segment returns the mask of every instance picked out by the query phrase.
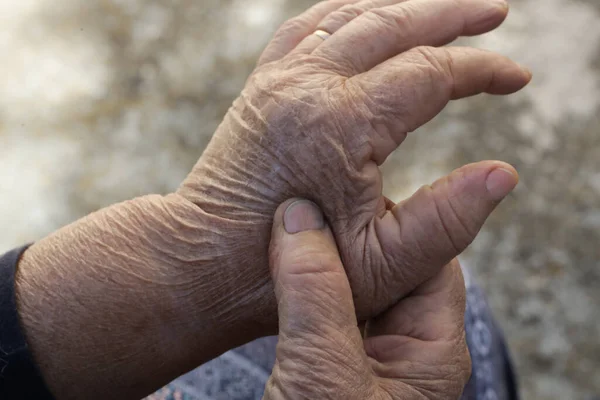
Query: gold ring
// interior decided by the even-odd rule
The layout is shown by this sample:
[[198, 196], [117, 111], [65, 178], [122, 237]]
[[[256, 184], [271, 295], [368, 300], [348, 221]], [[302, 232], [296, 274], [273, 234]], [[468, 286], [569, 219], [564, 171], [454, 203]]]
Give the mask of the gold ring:
[[332, 35], [327, 32], [322, 30], [317, 30], [312, 34], [317, 36], [323, 40], [329, 39], [328, 38]]

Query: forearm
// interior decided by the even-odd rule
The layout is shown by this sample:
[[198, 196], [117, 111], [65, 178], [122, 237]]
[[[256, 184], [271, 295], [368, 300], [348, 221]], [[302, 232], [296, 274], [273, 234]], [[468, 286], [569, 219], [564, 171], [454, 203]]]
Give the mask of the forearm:
[[239, 270], [230, 268], [223, 236], [228, 226], [213, 215], [202, 214], [197, 207], [176, 195], [166, 196], [149, 196], [113, 206], [80, 220], [35, 244], [25, 252], [19, 265], [16, 286], [19, 310], [26, 336], [43, 375], [58, 399], [132, 399], [144, 396], [187, 370], [261, 334], [262, 327], [252, 323], [251, 310], [260, 308], [261, 297], [270, 285], [251, 270], [244, 278]]

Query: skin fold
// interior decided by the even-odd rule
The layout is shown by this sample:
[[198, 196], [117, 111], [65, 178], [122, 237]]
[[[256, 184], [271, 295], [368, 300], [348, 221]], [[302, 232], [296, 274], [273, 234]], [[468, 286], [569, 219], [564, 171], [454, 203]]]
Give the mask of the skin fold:
[[[238, 345], [278, 331], [277, 301], [269, 269], [269, 247], [273, 219], [279, 205], [294, 196], [310, 200], [320, 207], [333, 235], [350, 285], [357, 321], [378, 316], [433, 278], [470, 244], [493, 209], [518, 183], [517, 173], [511, 166], [495, 160], [463, 166], [396, 205], [382, 196], [381, 163], [410, 133], [435, 116], [451, 100], [482, 93], [510, 94], [527, 85], [532, 75], [513, 61], [496, 54], [471, 48], [439, 47], [462, 35], [475, 35], [494, 29], [505, 19], [508, 7], [503, 1], [477, 0], [342, 1], [332, 0], [318, 3], [307, 12], [285, 23], [274, 37], [200, 159], [176, 193], [142, 197], [98, 211], [37, 242], [24, 253], [18, 269], [16, 288], [22, 323], [35, 358], [49, 386], [59, 399], [127, 399], [143, 397], [186, 371]], [[332, 33], [326, 41], [312, 34], [317, 28]]]

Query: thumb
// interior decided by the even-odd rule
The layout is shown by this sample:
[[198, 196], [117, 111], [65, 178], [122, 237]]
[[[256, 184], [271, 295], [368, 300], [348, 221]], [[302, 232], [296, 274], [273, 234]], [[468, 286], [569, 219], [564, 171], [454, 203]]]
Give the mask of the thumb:
[[375, 220], [375, 229], [381, 250], [381, 256], [386, 268], [387, 274], [383, 278], [385, 283], [382, 295], [386, 297], [387, 302], [379, 305], [386, 308], [427, 280], [436, 275], [440, 269], [464, 251], [474, 239], [490, 214], [503, 198], [509, 194], [518, 183], [518, 174], [512, 166], [498, 161], [486, 161], [467, 165], [440, 179], [431, 185], [423, 187], [408, 199], [392, 207], [380, 218]]
[[311, 201], [295, 199], [288, 201], [279, 207], [275, 215], [270, 250], [270, 265], [278, 304], [279, 326], [279, 337], [276, 362], [265, 392], [265, 399], [276, 398], [316, 398], [333, 397], [342, 399], [353, 398], [368, 398], [373, 390], [371, 373], [357, 323], [350, 285], [341, 261], [334, 238], [319, 208]]
[[309, 333], [325, 336], [334, 331], [350, 333], [354, 336], [353, 329], [359, 335], [350, 285], [339, 254], [333, 235], [324, 218], [323, 214], [316, 204], [307, 200], [293, 199], [281, 205], [275, 213], [270, 250], [270, 264], [278, 305], [280, 335], [293, 336]]

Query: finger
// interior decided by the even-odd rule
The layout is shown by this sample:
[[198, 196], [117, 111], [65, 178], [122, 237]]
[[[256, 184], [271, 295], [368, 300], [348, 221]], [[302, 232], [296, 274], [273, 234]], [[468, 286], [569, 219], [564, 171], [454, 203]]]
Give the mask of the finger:
[[340, 67], [339, 73], [350, 76], [367, 71], [390, 58], [417, 46], [439, 46], [450, 42], [462, 35], [474, 35], [484, 33], [497, 27], [506, 18], [508, 7], [504, 0], [493, 1], [489, 0], [414, 0], [390, 6], [370, 10], [346, 25], [322, 45], [315, 50], [314, 55], [329, 60]]
[[290, 200], [278, 208], [274, 220], [270, 250], [270, 264], [278, 305], [279, 327], [279, 339], [277, 347], [277, 363], [268, 384], [269, 392], [302, 393], [307, 398], [321, 398], [325, 392], [335, 388], [335, 394], [341, 398], [366, 398], [371, 390], [371, 373], [367, 366], [367, 360], [358, 326], [349, 282], [344, 269], [331, 231], [324, 220], [323, 214], [315, 204], [306, 200]]
[[[464, 319], [466, 303], [466, 291], [462, 271], [458, 260], [454, 259], [451, 263], [445, 266], [432, 278], [425, 282], [389, 310], [378, 317], [369, 321], [366, 334], [368, 338], [389, 335], [406, 336], [425, 341], [434, 341], [462, 339], [464, 332]], [[394, 354], [393, 349], [384, 351], [386, 342], [371, 341], [365, 344], [368, 354], [379, 353], [378, 360], [383, 361], [398, 359], [398, 354]], [[378, 348], [369, 348], [375, 343]]]
[[326, 39], [348, 23], [360, 15], [369, 10], [386, 6], [409, 0], [364, 0], [354, 4], [348, 4], [343, 6], [329, 14], [317, 25], [316, 30], [327, 33], [328, 36], [320, 35], [309, 35], [304, 38], [296, 48], [289, 53], [290, 55], [297, 54], [309, 54], [322, 43]]
[[292, 200], [283, 204], [276, 213], [273, 228], [270, 255], [271, 274], [275, 285], [275, 292], [278, 302], [280, 333], [289, 338], [304, 335], [308, 332], [325, 337], [338, 337], [339, 332], [348, 333], [352, 336], [360, 338], [350, 285], [341, 261], [333, 235], [324, 220], [323, 214], [315, 204], [306, 200]]
[[302, 14], [287, 21], [279, 28], [271, 42], [267, 46], [260, 58], [258, 64], [259, 66], [269, 62], [275, 61], [281, 58], [287, 54], [293, 49], [306, 37], [312, 34], [317, 28], [318, 23], [328, 14], [347, 4], [354, 3], [359, 0], [326, 0], [318, 3]]
[[374, 241], [382, 255], [382, 264], [373, 268], [377, 275], [369, 278], [379, 283], [381, 298], [391, 299], [390, 304], [405, 296], [425, 281], [436, 275], [440, 269], [464, 251], [474, 239], [490, 214], [504, 197], [508, 195], [518, 183], [518, 174], [510, 165], [497, 161], [485, 161], [465, 166], [438, 180], [430, 186], [423, 187], [408, 199], [396, 205], [380, 218], [376, 216], [369, 230], [377, 237]]
[[364, 343], [366, 354], [376, 361], [371, 364], [375, 374], [383, 378], [382, 384], [391, 392], [398, 391], [398, 386], [393, 384], [393, 379], [415, 377], [415, 374], [429, 377], [438, 375], [438, 379], [420, 380], [418, 384], [421, 389], [433, 394], [440, 391], [444, 394], [443, 398], [459, 398], [470, 376], [471, 365], [464, 327], [464, 319], [466, 304], [466, 291], [462, 273], [458, 260], [454, 261], [445, 266], [432, 278], [424, 283], [408, 296], [376, 319], [369, 322]]
[[[451, 47], [440, 48], [430, 47], [419, 47], [389, 60], [366, 73], [350, 79], [350, 87], [357, 86], [356, 92], [363, 96], [366, 112], [371, 125], [380, 128], [378, 140], [372, 142], [372, 160], [381, 164], [386, 158], [404, 139], [408, 133], [426, 123], [441, 111], [450, 100], [471, 96], [484, 92], [492, 94], [509, 94], [519, 90], [531, 81], [531, 73], [511, 60], [498, 54], [473, 48]], [[405, 99], [410, 94], [410, 102]]]

